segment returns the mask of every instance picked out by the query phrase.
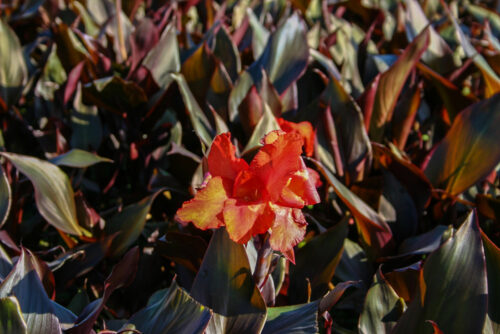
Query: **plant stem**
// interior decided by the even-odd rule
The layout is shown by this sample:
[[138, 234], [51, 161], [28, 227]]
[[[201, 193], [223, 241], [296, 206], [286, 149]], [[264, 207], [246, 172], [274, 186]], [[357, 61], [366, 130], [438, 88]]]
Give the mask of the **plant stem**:
[[253, 273], [254, 280], [257, 286], [261, 289], [264, 285], [266, 281], [271, 263], [272, 257], [272, 250], [270, 246], [269, 238], [269, 234], [266, 233], [259, 236], [260, 238], [259, 247], [258, 247], [256, 264], [254, 274]]

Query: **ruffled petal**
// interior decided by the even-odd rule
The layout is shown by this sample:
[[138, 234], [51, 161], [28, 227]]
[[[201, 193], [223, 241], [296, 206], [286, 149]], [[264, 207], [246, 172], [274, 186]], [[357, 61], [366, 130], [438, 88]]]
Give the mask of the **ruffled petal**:
[[299, 243], [304, 238], [306, 230], [307, 223], [300, 209], [284, 207], [277, 205], [271, 205], [275, 215], [275, 219], [271, 229], [270, 244], [273, 249], [282, 252], [294, 264], [293, 250], [293, 247]]
[[214, 177], [210, 179], [205, 187], [197, 192], [194, 198], [184, 203], [181, 208], [177, 211], [177, 217], [181, 222], [186, 223], [192, 222], [197, 228], [204, 230], [212, 228], [217, 228], [223, 226], [222, 218], [221, 214], [223, 210], [225, 201], [228, 199], [228, 186], [224, 184], [222, 177]]
[[282, 131], [274, 131], [267, 134], [263, 141], [264, 145], [255, 156], [250, 165], [249, 169], [241, 174], [236, 181], [233, 194], [239, 198], [255, 196], [255, 189], [257, 189], [261, 200], [268, 200], [275, 202], [279, 200], [282, 190], [287, 184], [292, 174], [301, 168], [301, 159], [302, 145], [303, 141], [299, 134], [295, 133], [286, 133]]
[[240, 158], [236, 158], [236, 148], [231, 142], [230, 133], [223, 133], [215, 138], [211, 146], [208, 156], [208, 170], [212, 176], [219, 176], [234, 181], [239, 172], [248, 168], [247, 162]]
[[307, 156], [312, 156], [314, 152], [314, 148], [315, 138], [316, 135], [313, 127], [310, 123], [306, 121], [297, 123], [287, 121], [281, 118], [277, 118], [277, 121], [283, 131], [287, 132], [291, 132], [295, 131], [301, 135], [304, 141], [304, 151]]
[[291, 177], [286, 187], [283, 189], [279, 203], [281, 205], [298, 208], [301, 208], [305, 205], [311, 205], [319, 203], [320, 201], [319, 195], [316, 189], [317, 183], [321, 184], [318, 174], [314, 170], [307, 168], [301, 158], [301, 169], [295, 172]]
[[273, 219], [272, 213], [266, 208], [267, 204], [263, 203], [250, 204], [246, 203], [238, 203], [238, 201], [234, 199], [228, 199], [225, 204], [223, 215], [226, 228], [231, 239], [238, 243], [245, 243], [254, 235], [266, 232], [271, 226]]

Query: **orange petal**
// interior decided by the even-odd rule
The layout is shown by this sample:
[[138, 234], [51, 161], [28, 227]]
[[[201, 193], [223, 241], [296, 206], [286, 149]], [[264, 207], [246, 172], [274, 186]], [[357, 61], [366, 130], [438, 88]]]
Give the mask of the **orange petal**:
[[208, 156], [208, 169], [212, 176], [220, 176], [227, 179], [234, 180], [240, 171], [248, 168], [248, 164], [242, 159], [236, 157], [236, 150], [230, 139], [230, 133], [225, 133], [217, 136], [214, 140], [211, 146]]
[[314, 151], [315, 133], [313, 127], [310, 123], [306, 121], [298, 123], [290, 122], [285, 120], [281, 118], [277, 118], [277, 121], [283, 131], [288, 132], [295, 132], [299, 133], [302, 137], [304, 141], [304, 148], [306, 156], [312, 156]]
[[266, 232], [272, 224], [272, 215], [270, 220], [266, 208], [266, 203], [247, 204], [233, 199], [228, 199], [225, 204], [223, 215], [225, 224], [229, 235], [232, 240], [239, 243], [246, 243], [251, 237], [253, 235]]
[[289, 208], [276, 205], [272, 205], [272, 208], [275, 214], [275, 218], [270, 237], [270, 244], [273, 249], [281, 252], [293, 262], [294, 258], [290, 256], [290, 251], [293, 251], [293, 247], [299, 243], [305, 237], [306, 227], [307, 223], [300, 209]]
[[223, 210], [224, 204], [228, 197], [227, 194], [227, 186], [225, 187], [221, 177], [214, 177], [209, 180], [206, 187], [197, 192], [194, 198], [189, 201], [185, 202], [177, 212], [177, 218], [182, 222], [187, 223], [191, 222], [198, 228], [204, 230], [211, 228], [217, 228], [223, 226], [223, 223], [219, 217]]
[[274, 131], [267, 134], [263, 141], [264, 145], [255, 156], [250, 165], [249, 169], [240, 175], [235, 182], [234, 191], [235, 196], [242, 198], [251, 194], [257, 188], [260, 192], [261, 200], [268, 200], [275, 202], [280, 198], [282, 190], [286, 185], [294, 172], [300, 169], [301, 165], [302, 139], [297, 133], [285, 133], [281, 131]]
[[294, 173], [291, 177], [287, 185], [283, 190], [278, 204], [301, 209], [305, 205], [309, 205], [316, 204], [320, 202], [319, 194], [317, 193], [316, 186], [319, 180], [319, 175], [314, 171], [306, 167], [302, 159], [300, 159], [302, 168]]

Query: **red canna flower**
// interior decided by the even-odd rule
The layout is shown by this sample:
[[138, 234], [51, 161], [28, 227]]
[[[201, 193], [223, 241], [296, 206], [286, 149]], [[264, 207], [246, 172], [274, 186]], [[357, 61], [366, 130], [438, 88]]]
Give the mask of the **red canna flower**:
[[304, 141], [304, 149], [306, 156], [312, 156], [314, 151], [315, 133], [314, 129], [310, 123], [306, 121], [297, 123], [287, 121], [282, 118], [277, 118], [277, 121], [281, 129], [286, 132], [295, 132], [299, 133], [302, 137]]
[[303, 142], [302, 136], [296, 132], [273, 131], [266, 135], [261, 148], [249, 165], [242, 159], [236, 157], [236, 150], [230, 140], [230, 133], [225, 133], [214, 138], [208, 157], [208, 172], [204, 187], [198, 191], [193, 199], [184, 203], [177, 213], [178, 219], [184, 223], [192, 222], [195, 226], [203, 230], [225, 226], [231, 239], [239, 243], [246, 243], [254, 235], [270, 232], [270, 245], [275, 250], [281, 251], [290, 261], [294, 262], [293, 247], [303, 239], [307, 224], [301, 210], [304, 206], [319, 203], [319, 196], [315, 188], [320, 184], [318, 173], [306, 167], [301, 157]]

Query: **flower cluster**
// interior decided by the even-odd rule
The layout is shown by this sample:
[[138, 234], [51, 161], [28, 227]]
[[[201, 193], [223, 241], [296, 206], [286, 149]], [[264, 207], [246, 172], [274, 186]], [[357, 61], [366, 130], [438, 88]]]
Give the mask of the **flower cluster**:
[[254, 235], [270, 232], [269, 242], [272, 248], [281, 252], [294, 263], [293, 247], [303, 239], [307, 224], [301, 210], [304, 206], [319, 203], [319, 197], [316, 188], [320, 183], [318, 174], [304, 165], [301, 155], [304, 142], [303, 135], [296, 131], [287, 132], [279, 130], [268, 133], [262, 141], [263, 145], [249, 165], [244, 159], [236, 157], [236, 150], [230, 139], [230, 133], [221, 134], [214, 139], [208, 155], [208, 173], [202, 189], [198, 191], [193, 199], [184, 203], [177, 213], [178, 220], [185, 223], [191, 222], [200, 229], [218, 228], [225, 226], [231, 239], [239, 243], [245, 243]]

